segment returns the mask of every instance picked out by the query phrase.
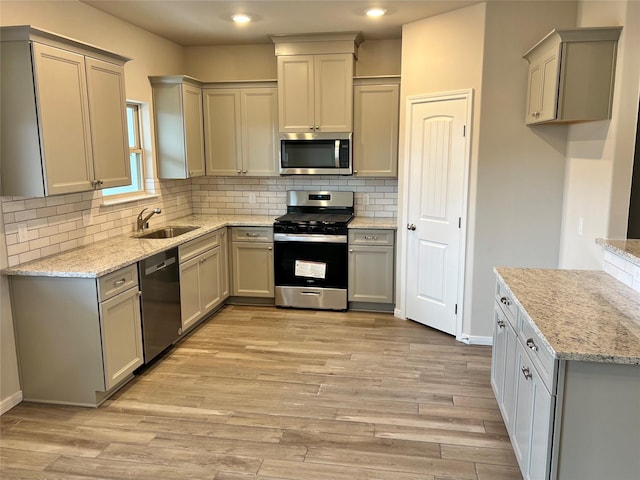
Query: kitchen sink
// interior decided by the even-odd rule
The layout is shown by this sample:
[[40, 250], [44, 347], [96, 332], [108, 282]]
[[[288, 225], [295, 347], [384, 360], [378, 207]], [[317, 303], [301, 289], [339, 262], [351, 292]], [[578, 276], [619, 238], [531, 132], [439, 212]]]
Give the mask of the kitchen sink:
[[167, 226], [160, 229], [152, 231], [147, 233], [135, 235], [135, 238], [152, 239], [164, 239], [173, 238], [184, 234], [200, 228], [196, 226]]

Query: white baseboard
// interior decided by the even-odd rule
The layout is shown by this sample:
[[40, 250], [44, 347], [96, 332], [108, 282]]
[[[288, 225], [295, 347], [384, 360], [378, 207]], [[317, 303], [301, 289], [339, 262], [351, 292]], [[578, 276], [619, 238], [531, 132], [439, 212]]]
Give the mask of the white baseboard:
[[21, 390], [0, 401], [0, 415], [4, 414], [20, 403], [23, 399], [23, 394]]
[[466, 344], [473, 345], [493, 346], [493, 337], [489, 336], [471, 336], [464, 333], [458, 340]]
[[401, 310], [396, 308], [393, 313], [394, 313], [394, 317], [401, 319], [407, 320], [406, 319], [403, 314]]

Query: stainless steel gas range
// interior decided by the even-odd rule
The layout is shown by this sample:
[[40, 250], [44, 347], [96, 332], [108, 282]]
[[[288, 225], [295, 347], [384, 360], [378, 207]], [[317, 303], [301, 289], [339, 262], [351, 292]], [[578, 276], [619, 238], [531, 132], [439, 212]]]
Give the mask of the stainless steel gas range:
[[347, 310], [348, 259], [347, 228], [354, 215], [354, 192], [310, 191], [288, 191], [287, 196], [287, 213], [274, 221], [274, 248], [275, 302], [277, 306], [286, 307], [318, 309]]

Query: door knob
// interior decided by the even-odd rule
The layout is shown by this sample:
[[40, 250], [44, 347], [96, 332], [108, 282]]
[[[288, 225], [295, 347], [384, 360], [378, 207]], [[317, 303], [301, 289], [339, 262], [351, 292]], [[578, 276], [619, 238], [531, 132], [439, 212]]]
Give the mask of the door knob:
[[413, 231], [417, 230], [416, 229], [416, 225], [414, 224], [407, 224], [407, 229]]

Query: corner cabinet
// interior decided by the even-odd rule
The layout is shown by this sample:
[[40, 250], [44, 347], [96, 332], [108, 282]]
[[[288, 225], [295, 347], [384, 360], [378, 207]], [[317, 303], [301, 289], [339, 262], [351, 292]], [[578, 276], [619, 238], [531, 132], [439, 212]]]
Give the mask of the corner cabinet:
[[[395, 230], [380, 230], [350, 229], [348, 233], [349, 254], [348, 277], [348, 299], [351, 303], [349, 308], [380, 309], [384, 309], [380, 304], [387, 304], [390, 310], [394, 308], [394, 282], [395, 264], [394, 260]], [[374, 304], [374, 306], [367, 308], [367, 304]]]
[[0, 31], [0, 62], [2, 189], [3, 195], [17, 195], [38, 197], [128, 185], [131, 181], [127, 131], [124, 63], [129, 59], [107, 51], [30, 27], [3, 27]]
[[232, 282], [231, 295], [237, 297], [256, 297], [275, 298], [273, 244], [273, 227], [231, 227], [232, 236], [231, 245]]
[[99, 278], [77, 278], [14, 276], [10, 278], [22, 388], [25, 401], [92, 406], [97, 406], [133, 376], [134, 370], [143, 364], [143, 351], [137, 266], [133, 264]]
[[592, 27], [594, 28], [555, 29], [522, 56], [529, 64], [525, 124], [552, 123], [573, 123], [607, 119], [611, 117], [618, 40], [622, 27]]
[[399, 105], [399, 77], [380, 78], [355, 78], [353, 93], [354, 99], [353, 174], [359, 176], [390, 177], [397, 177], [398, 153]]
[[205, 175], [204, 143], [202, 97], [201, 84], [198, 80], [185, 76], [153, 76], [149, 78], [153, 92], [153, 106], [158, 174], [159, 179], [183, 179], [201, 176]]
[[278, 140], [277, 89], [275, 83], [264, 82], [236, 88], [216, 87], [207, 87], [203, 89], [206, 174], [221, 176], [278, 176]]

